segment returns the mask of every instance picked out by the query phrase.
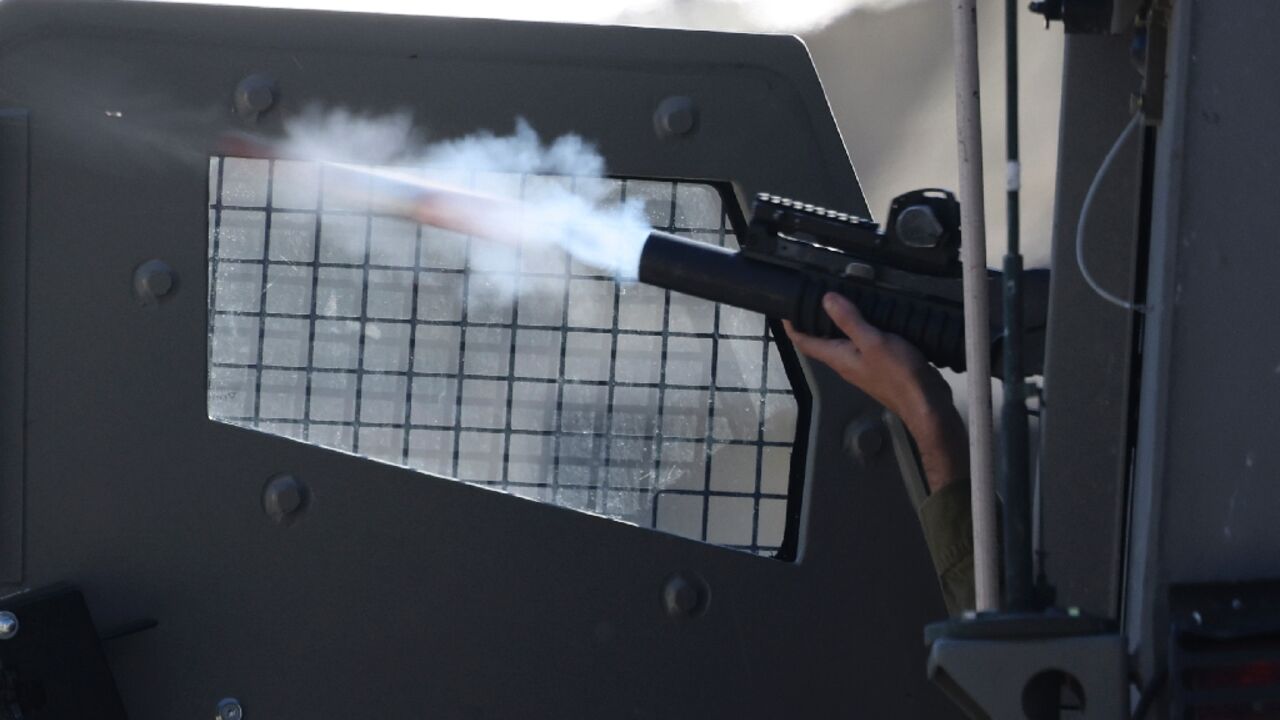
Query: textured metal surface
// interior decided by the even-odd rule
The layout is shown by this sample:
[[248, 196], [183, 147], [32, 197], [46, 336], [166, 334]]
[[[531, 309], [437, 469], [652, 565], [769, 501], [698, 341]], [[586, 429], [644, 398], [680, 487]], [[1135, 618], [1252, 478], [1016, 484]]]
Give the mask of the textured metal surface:
[[[792, 38], [125, 3], [8, 2], [0, 4], [0, 106], [32, 110], [29, 279], [28, 369], [25, 584], [77, 581], [101, 627], [149, 616], [159, 624], [104, 645], [131, 719], [203, 717], [230, 691], [254, 717], [938, 717], [948, 712], [945, 700], [926, 684], [919, 627], [944, 613], [917, 524], [887, 452], [855, 475], [840, 447], [849, 422], [879, 410], [825, 370], [805, 367], [815, 395], [798, 562], [790, 564], [625, 525], [210, 421], [206, 411], [207, 309], [205, 288], [208, 159], [222, 130], [242, 126], [228, 99], [246, 72], [271, 73], [282, 91], [258, 129], [278, 133], [280, 118], [315, 100], [368, 110], [413, 109], [440, 137], [508, 127], [518, 113], [548, 136], [573, 131], [596, 139], [614, 174], [733, 181], [741, 198], [765, 189], [865, 215], [858, 187], [805, 49]], [[276, 524], [263, 511], [264, 482], [280, 473], [306, 479], [306, 514], [293, 524]], [[130, 284], [138, 263], [163, 256], [185, 286], [151, 309], [138, 306]], [[703, 615], [677, 623], [663, 606], [663, 583], [676, 574], [702, 578], [713, 596]], [[698, 101], [698, 131], [675, 142], [655, 138], [652, 113], [662, 98], [679, 94]], [[22, 375], [3, 375], [5, 394], [21, 388]], [[316, 633], [341, 619], [343, 633]]]
[[1264, 0], [1223, 3], [1200, 0], [1176, 3], [1170, 43], [1169, 84], [1157, 157], [1149, 299], [1153, 306], [1146, 331], [1134, 498], [1127, 632], [1143, 649], [1144, 672], [1152, 672], [1167, 628], [1167, 584], [1280, 576], [1280, 533], [1276, 532], [1275, 509], [1280, 503], [1280, 448], [1274, 440], [1280, 422], [1280, 335], [1271, 331], [1274, 314], [1264, 292], [1275, 285], [1276, 253], [1275, 228], [1280, 225], [1280, 205], [1242, 202], [1274, 186], [1280, 140], [1273, 128], [1280, 115], [1280, 93], [1274, 92], [1280, 49], [1268, 36], [1280, 19], [1280, 5]]
[[[1127, 439], [1132, 321], [1129, 313], [1104, 301], [1087, 286], [1075, 264], [1074, 240], [1083, 197], [1101, 162], [1129, 118], [1129, 96], [1139, 81], [1129, 62], [1127, 37], [1067, 36], [1053, 255], [1039, 471], [1043, 564], [1050, 582], [1057, 587], [1059, 606], [1077, 606], [1092, 614], [1115, 618], [1120, 597], [1128, 466]], [[1138, 212], [1138, 143], [1119, 157], [1090, 212], [1086, 254], [1089, 266], [1103, 286], [1126, 297], [1132, 288]], [[1079, 350], [1089, 348], [1087, 358]]]
[[1177, 52], [1189, 54], [1181, 80], [1185, 111], [1177, 137], [1180, 167], [1170, 168], [1169, 181], [1160, 200], [1166, 223], [1158, 237], [1165, 254], [1159, 270], [1169, 272], [1152, 300], [1160, 306], [1151, 343], [1170, 337], [1164, 374], [1155, 379], [1170, 404], [1162, 416], [1143, 419], [1164, 428], [1164, 564], [1171, 580], [1182, 582], [1280, 575], [1280, 540], [1272, 510], [1280, 503], [1280, 486], [1271, 481], [1280, 471], [1280, 451], [1273, 439], [1280, 422], [1280, 334], [1267, 331], [1275, 311], [1258, 291], [1273, 286], [1276, 261], [1275, 229], [1280, 226], [1280, 205], [1239, 202], [1274, 183], [1280, 138], [1272, 129], [1280, 113], [1280, 94], [1242, 79], [1267, 75], [1280, 66], [1280, 47], [1266, 40], [1265, 28], [1280, 21], [1280, 6], [1264, 0], [1252, 0], [1227, 9], [1213, 2], [1193, 2], [1191, 14], [1179, 19], [1190, 24], [1190, 46]]

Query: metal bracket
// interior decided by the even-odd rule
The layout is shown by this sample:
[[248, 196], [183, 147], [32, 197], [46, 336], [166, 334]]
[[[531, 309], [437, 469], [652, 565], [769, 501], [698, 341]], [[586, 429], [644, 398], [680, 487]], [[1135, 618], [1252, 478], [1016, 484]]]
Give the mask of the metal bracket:
[[972, 718], [1027, 718], [1041, 720], [1058, 719], [1064, 711], [1076, 712], [1081, 717], [1112, 719], [1128, 718], [1128, 663], [1122, 635], [1114, 633], [1068, 634], [1074, 626], [1086, 627], [1095, 623], [1084, 617], [1000, 616], [932, 625], [925, 634], [933, 636], [927, 668], [928, 677]]
[[0, 601], [0, 613], [6, 632], [0, 635], [0, 717], [27, 720], [69, 720], [89, 717], [104, 720], [125, 720], [126, 714], [100, 645], [98, 635], [79, 590], [63, 585], [6, 597]]
[[881, 416], [887, 429], [903, 481], [914, 510], [918, 513], [929, 495], [929, 490], [917, 450], [902, 420], [886, 409]]

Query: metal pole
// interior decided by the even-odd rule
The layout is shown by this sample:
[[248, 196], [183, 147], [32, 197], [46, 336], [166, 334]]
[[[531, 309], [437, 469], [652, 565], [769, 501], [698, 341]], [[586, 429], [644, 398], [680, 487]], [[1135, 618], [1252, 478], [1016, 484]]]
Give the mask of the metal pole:
[[1031, 508], [1029, 466], [1028, 428], [1023, 371], [1023, 327], [1022, 282], [1023, 259], [1020, 253], [1020, 216], [1019, 207], [1020, 175], [1018, 113], [1018, 56], [1017, 25], [1019, 0], [1006, 0], [1005, 28], [1006, 46], [1006, 127], [1008, 172], [1007, 195], [1007, 249], [1003, 262], [1003, 305], [1004, 315], [1002, 432], [1001, 472], [1003, 495], [1003, 610], [1010, 612], [1035, 610], [1031, 553]]
[[976, 0], [952, 0], [956, 83], [957, 138], [958, 142], [963, 275], [973, 527], [976, 610], [981, 611], [995, 610], [998, 604], [997, 539], [996, 506], [992, 470], [992, 412], [990, 388], [990, 349], [985, 236]]

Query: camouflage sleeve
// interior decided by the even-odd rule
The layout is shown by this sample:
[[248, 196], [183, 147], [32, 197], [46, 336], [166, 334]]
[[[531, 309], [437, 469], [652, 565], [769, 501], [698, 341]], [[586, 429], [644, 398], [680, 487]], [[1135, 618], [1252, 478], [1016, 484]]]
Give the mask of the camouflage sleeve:
[[975, 600], [970, 483], [966, 480], [953, 482], [927, 497], [919, 509], [919, 517], [941, 587], [949, 615], [955, 616], [975, 607]]

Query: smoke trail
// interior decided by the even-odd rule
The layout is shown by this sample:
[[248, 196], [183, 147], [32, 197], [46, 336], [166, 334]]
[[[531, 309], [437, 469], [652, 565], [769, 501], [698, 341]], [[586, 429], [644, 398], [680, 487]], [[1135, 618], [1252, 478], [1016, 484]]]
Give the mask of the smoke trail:
[[[546, 144], [525, 120], [517, 118], [514, 133], [504, 136], [485, 131], [458, 139], [430, 143], [425, 140], [407, 113], [378, 116], [361, 115], [344, 109], [326, 110], [314, 107], [285, 122], [284, 153], [296, 158], [394, 170], [374, 170], [372, 206], [399, 213], [395, 188], [411, 187], [415, 178], [447, 186], [468, 187], [472, 192], [501, 201], [500, 211], [469, 219], [469, 225], [484, 227], [482, 235], [499, 241], [472, 244], [472, 262], [486, 270], [515, 273], [520, 263], [546, 267], [546, 261], [561, 253], [627, 281], [636, 278], [641, 250], [649, 231], [640, 202], [621, 202], [608, 195], [614, 184], [604, 181], [605, 162], [592, 145], [577, 135], [564, 135]], [[513, 280], [506, 292], [528, 291], [531, 287], [515, 288]]]

